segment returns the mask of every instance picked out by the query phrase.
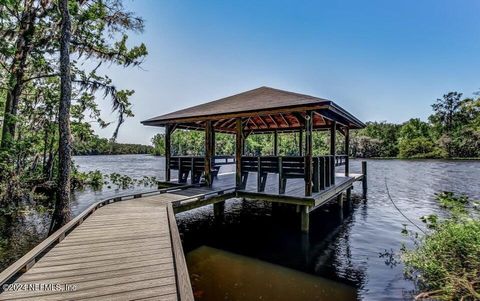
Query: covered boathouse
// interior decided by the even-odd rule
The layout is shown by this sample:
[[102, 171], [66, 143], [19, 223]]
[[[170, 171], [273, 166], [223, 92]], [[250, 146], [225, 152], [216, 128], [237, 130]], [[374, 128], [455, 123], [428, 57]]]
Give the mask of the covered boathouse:
[[[328, 202], [344, 194], [349, 200], [353, 182], [362, 180], [365, 194], [366, 186], [366, 165], [362, 174], [353, 174], [349, 172], [349, 133], [351, 129], [360, 129], [366, 126], [362, 122], [332, 101], [312, 96], [266, 87], [261, 87], [256, 89], [166, 114], [143, 121], [143, 125], [165, 127], [165, 178], [166, 184], [176, 185], [199, 186], [217, 193], [206, 202], [201, 202], [189, 207], [184, 205], [185, 210], [210, 203], [214, 203], [216, 212], [223, 209], [226, 191], [233, 191], [235, 196], [257, 200], [263, 200], [297, 205], [302, 217], [301, 225], [302, 231], [308, 232], [309, 224], [309, 212]], [[171, 156], [171, 134], [178, 129], [205, 131], [205, 156]], [[255, 134], [272, 134], [274, 143], [273, 155], [265, 156], [245, 156], [245, 138]], [[278, 133], [297, 132], [299, 136], [299, 150], [297, 156], [279, 156], [278, 145]], [[235, 135], [236, 149], [234, 157], [216, 156], [215, 147], [215, 136], [217, 132]], [[328, 131], [330, 135], [330, 153], [324, 156], [313, 156], [312, 131]], [[235, 174], [217, 176], [219, 165], [234, 162], [236, 166]], [[337, 133], [341, 134], [345, 140], [343, 153], [336, 154]], [[337, 166], [345, 166], [341, 173], [336, 172]], [[177, 178], [172, 181], [172, 170], [176, 172]]]

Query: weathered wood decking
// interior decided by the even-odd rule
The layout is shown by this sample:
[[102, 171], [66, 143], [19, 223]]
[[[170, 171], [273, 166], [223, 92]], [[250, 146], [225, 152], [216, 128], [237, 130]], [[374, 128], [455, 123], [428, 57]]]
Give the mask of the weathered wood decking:
[[[93, 205], [78, 217], [61, 229], [0, 274], [4, 291], [0, 296], [0, 300], [185, 300], [193, 300], [192, 290], [171, 202], [187, 199], [194, 200], [208, 193], [212, 193], [211, 189], [193, 189], [189, 191], [179, 188], [179, 190], [141, 198], [137, 195], [123, 201], [119, 197]], [[29, 269], [17, 278], [13, 275], [27, 268]], [[8, 290], [4, 283], [15, 283]]]

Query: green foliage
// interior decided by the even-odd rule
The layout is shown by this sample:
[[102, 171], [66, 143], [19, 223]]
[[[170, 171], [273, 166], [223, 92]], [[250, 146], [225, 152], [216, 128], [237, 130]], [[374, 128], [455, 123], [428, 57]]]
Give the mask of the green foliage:
[[398, 154], [398, 140], [400, 125], [389, 123], [385, 122], [366, 122], [366, 128], [353, 133], [351, 145], [354, 156], [363, 157], [396, 157]]
[[152, 176], [153, 177], [144, 176], [140, 179], [131, 178], [131, 177], [117, 173], [112, 173], [109, 175], [105, 175], [106, 181], [107, 179], [107, 184], [113, 184], [117, 186], [117, 188], [124, 189], [132, 188], [136, 186], [142, 186], [147, 187], [156, 186], [158, 182], [157, 181], [156, 177]]
[[416, 282], [421, 292], [416, 298], [426, 298], [438, 300], [480, 300], [480, 221], [475, 213], [471, 213], [473, 202], [466, 196], [457, 196], [450, 192], [444, 192], [437, 195], [437, 200], [444, 209], [450, 214], [448, 218], [440, 221], [436, 215], [425, 216], [422, 219], [432, 231], [416, 243], [417, 247], [412, 250], [403, 250], [402, 258], [406, 267], [405, 274]]
[[436, 147], [434, 143], [428, 138], [422, 137], [418, 137], [410, 140], [406, 139], [402, 139], [399, 143], [399, 157], [404, 158], [435, 158], [444, 157], [440, 149]]
[[[171, 137], [171, 149], [172, 155], [203, 155], [204, 151], [204, 133], [200, 131], [196, 131], [176, 130]], [[257, 134], [248, 136], [245, 142], [245, 154], [250, 155], [273, 155], [274, 149], [274, 141], [273, 134]], [[279, 155], [298, 155], [299, 151], [299, 133], [278, 133], [278, 139]], [[215, 133], [216, 145], [216, 155], [235, 155], [235, 136], [230, 134], [220, 133]], [[318, 132], [313, 133], [313, 149], [314, 155], [326, 155], [329, 151], [329, 137], [326, 133]], [[164, 155], [165, 151], [165, 137], [163, 133], [158, 133], [151, 139], [153, 146], [153, 154], [158, 155]], [[339, 153], [343, 153], [342, 147], [342, 143], [339, 143]]]
[[413, 118], [400, 125], [383, 122], [366, 122], [366, 128], [352, 133], [351, 144], [351, 155], [358, 157], [389, 157], [412, 158], [480, 158], [480, 98], [468, 98], [462, 99], [462, 93], [450, 92], [441, 99], [437, 99], [436, 103], [432, 105], [434, 112], [429, 118], [429, 122], [424, 122], [417, 118]]
[[98, 190], [102, 188], [103, 184], [105, 184], [103, 177], [104, 177], [102, 173], [98, 170], [86, 172], [79, 172], [79, 171], [75, 169], [72, 175], [72, 180], [71, 178], [73, 190], [74, 189], [80, 188], [84, 188], [88, 186], [92, 187], [94, 190]]

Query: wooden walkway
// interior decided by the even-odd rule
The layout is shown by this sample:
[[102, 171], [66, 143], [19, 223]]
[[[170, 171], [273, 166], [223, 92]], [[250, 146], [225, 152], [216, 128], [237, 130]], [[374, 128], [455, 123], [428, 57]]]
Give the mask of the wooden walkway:
[[[51, 246], [47, 245], [52, 242], [50, 237], [14, 264], [0, 274], [0, 280], [30, 266], [33, 266], [13, 281], [6, 283], [15, 283], [0, 294], [0, 300], [193, 300], [190, 282], [171, 202], [202, 195], [206, 191], [198, 190], [178, 190], [181, 194], [173, 192], [135, 199], [122, 201], [118, 198], [108, 202], [84, 217], [84, 222], [77, 218], [71, 222], [79, 224], [67, 235], [51, 235], [61, 242]], [[37, 263], [34, 258], [39, 258]]]

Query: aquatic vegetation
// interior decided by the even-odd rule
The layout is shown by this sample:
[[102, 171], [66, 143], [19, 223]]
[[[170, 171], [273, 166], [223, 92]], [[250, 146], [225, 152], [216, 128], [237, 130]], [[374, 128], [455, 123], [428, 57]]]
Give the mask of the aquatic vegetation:
[[75, 170], [72, 176], [72, 185], [73, 189], [84, 188], [88, 186], [92, 187], [94, 190], [98, 190], [102, 188], [103, 184], [105, 184], [104, 177], [104, 175], [98, 170], [86, 172], [80, 172], [76, 170]]
[[422, 218], [433, 231], [422, 238], [416, 240], [416, 248], [412, 250], [403, 249], [402, 258], [405, 264], [407, 277], [415, 281], [421, 292], [416, 299], [428, 298], [438, 300], [480, 300], [480, 220], [471, 209], [474, 202], [466, 196], [457, 196], [450, 192], [442, 192], [436, 196], [437, 202], [448, 212], [448, 217], [441, 220], [437, 217], [432, 215]]

